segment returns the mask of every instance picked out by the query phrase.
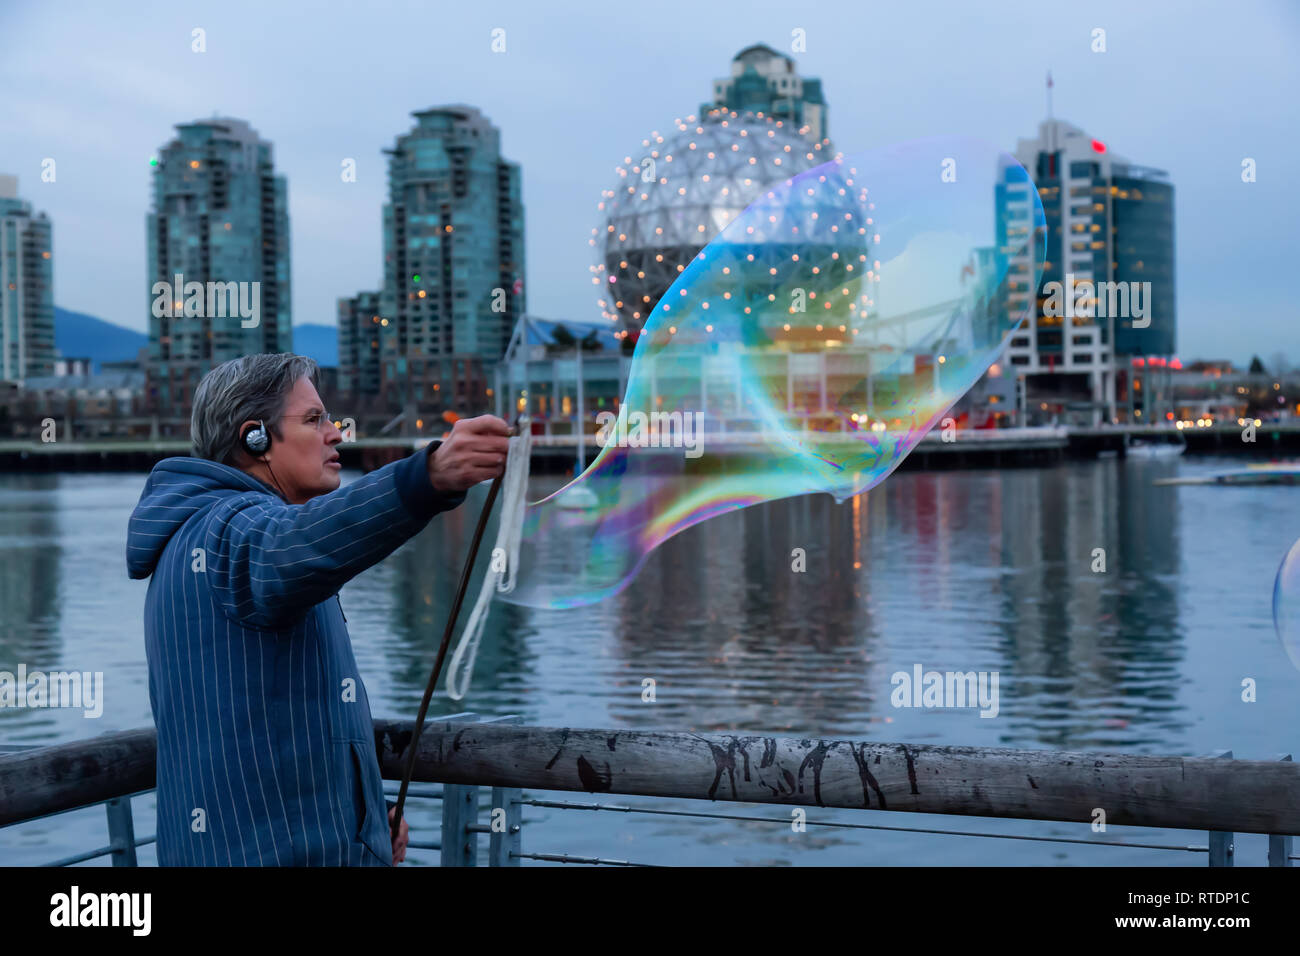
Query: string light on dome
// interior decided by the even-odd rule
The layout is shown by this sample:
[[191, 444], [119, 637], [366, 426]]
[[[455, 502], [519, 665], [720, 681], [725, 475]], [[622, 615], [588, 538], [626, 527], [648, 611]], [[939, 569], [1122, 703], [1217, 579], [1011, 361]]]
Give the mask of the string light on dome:
[[[598, 209], [606, 229], [603, 247], [594, 228], [589, 244], [611, 261], [629, 261], [619, 275], [620, 285], [630, 281], [635, 287], [621, 290], [629, 305], [615, 315], [628, 316], [632, 303], [659, 299], [685, 267], [683, 251], [709, 241], [712, 235], [727, 228], [756, 197], [754, 188], [776, 183], [779, 175], [787, 187], [798, 173], [812, 167], [815, 157], [799, 138], [808, 134], [763, 115], [716, 109], [701, 117], [676, 118], [667, 137], [656, 132], [640, 142], [655, 161], [672, 162], [679, 175], [676, 188], [665, 174], [652, 179], [650, 160], [636, 163], [628, 156], [617, 170], [624, 190], [601, 190]], [[797, 243], [802, 230], [788, 220], [770, 223]], [[633, 177], [668, 188], [656, 194], [645, 186], [632, 185]], [[753, 230], [749, 233], [765, 243], [775, 236], [760, 237]], [[729, 301], [736, 297], [718, 290]]]

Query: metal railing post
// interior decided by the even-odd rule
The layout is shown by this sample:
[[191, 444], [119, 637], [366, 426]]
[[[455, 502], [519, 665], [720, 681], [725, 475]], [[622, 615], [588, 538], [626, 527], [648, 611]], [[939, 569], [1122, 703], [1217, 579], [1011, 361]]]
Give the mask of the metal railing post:
[[106, 800], [105, 804], [112, 854], [112, 867], [137, 867], [133, 819], [130, 795]]
[[[1209, 831], [1208, 864], [1211, 868], [1220, 866], [1229, 867], [1233, 866], [1234, 840], [1234, 833], [1227, 831]], [[1209, 754], [1210, 757], [1228, 759], [1233, 759], [1233, 754], [1231, 750], [1217, 750]]]
[[491, 792], [492, 803], [489, 844], [489, 866], [520, 866], [522, 814], [521, 803], [522, 793], [521, 789], [493, 787]]
[[[441, 844], [441, 866], [477, 866], [477, 834], [487, 829], [477, 824], [479, 787], [470, 785], [444, 784], [443, 793]], [[522, 718], [516, 714], [482, 719], [472, 711], [435, 719], [441, 721], [487, 723], [521, 723]], [[516, 813], [519, 812], [517, 795], [513, 803]]]
[[[478, 787], [444, 784], [440, 844], [440, 865], [445, 867], [458, 866], [475, 866], [477, 857], [477, 837], [469, 828], [476, 823], [477, 811]], [[437, 721], [478, 721], [478, 715], [474, 712], [461, 712], [431, 719], [430, 723]]]
[[[1293, 865], [1291, 860], [1293, 840], [1292, 834], [1270, 834], [1268, 838], [1268, 866], [1290, 867]], [[1275, 758], [1280, 761], [1292, 761], [1292, 755], [1288, 753], [1279, 753]]]
[[[522, 807], [520, 802], [523, 794], [521, 789], [493, 787], [491, 793], [491, 808], [489, 828], [489, 866], [519, 866], [522, 849]], [[522, 715], [503, 715], [498, 717], [484, 719], [483, 723], [504, 723], [516, 725], [522, 725]], [[497, 810], [504, 811], [504, 819], [498, 822]]]
[[441, 837], [441, 867], [472, 867], [477, 865], [477, 834], [471, 828], [477, 821], [478, 786], [444, 784], [443, 789]]

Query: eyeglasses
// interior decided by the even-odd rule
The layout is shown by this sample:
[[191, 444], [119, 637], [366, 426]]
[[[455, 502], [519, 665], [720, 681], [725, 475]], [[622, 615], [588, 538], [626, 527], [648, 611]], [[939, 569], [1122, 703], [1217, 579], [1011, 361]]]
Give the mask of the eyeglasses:
[[333, 424], [332, 418], [328, 412], [324, 410], [314, 410], [305, 415], [295, 416], [284, 416], [295, 421], [300, 420], [306, 425], [313, 427], [318, 431], [326, 430], [328, 426]]

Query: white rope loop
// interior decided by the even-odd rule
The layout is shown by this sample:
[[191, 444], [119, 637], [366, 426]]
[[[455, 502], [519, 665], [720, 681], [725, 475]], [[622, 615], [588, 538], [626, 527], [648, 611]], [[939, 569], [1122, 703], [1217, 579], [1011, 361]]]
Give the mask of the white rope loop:
[[[509, 593], [514, 587], [524, 519], [532, 442], [531, 426], [527, 417], [522, 417], [519, 424], [520, 434], [510, 437], [505, 473], [502, 480], [498, 533], [491, 560], [473, 609], [459, 639], [449, 665], [446, 685], [449, 698], [459, 701], [466, 695], [469, 689], [478, 648], [486, 625], [490, 605], [494, 592]], [[496, 570], [502, 556], [505, 562], [504, 572]]]

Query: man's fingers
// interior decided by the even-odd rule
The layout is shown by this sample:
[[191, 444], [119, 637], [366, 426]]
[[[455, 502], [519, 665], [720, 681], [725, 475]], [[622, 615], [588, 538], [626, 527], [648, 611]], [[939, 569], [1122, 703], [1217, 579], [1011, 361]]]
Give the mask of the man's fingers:
[[485, 415], [470, 419], [462, 419], [453, 426], [453, 433], [458, 429], [464, 432], [481, 435], [497, 435], [505, 437], [509, 437], [510, 427], [504, 420], [492, 415]]
[[509, 439], [505, 436], [465, 433], [449, 439], [447, 443], [449, 451], [453, 451], [457, 454], [479, 452], [499, 454], [505, 454], [509, 448]]
[[409, 840], [409, 826], [404, 818], [399, 826], [399, 835], [393, 842], [392, 846], [393, 860], [394, 864], [404, 862], [406, 854], [406, 850]]
[[510, 426], [502, 419], [498, 417], [490, 415], [485, 415], [472, 420], [478, 424], [478, 431], [481, 433], [504, 436], [509, 436], [510, 432]]

